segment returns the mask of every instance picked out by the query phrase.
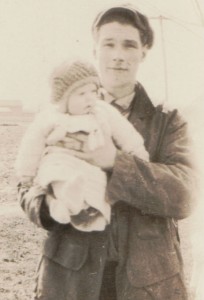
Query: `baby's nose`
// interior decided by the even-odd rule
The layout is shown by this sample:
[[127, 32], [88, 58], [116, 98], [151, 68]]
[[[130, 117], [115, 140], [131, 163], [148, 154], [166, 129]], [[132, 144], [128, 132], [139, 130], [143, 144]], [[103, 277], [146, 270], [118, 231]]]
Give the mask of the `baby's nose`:
[[86, 100], [89, 105], [93, 105], [95, 102], [95, 97], [91, 94], [87, 95], [87, 96]]

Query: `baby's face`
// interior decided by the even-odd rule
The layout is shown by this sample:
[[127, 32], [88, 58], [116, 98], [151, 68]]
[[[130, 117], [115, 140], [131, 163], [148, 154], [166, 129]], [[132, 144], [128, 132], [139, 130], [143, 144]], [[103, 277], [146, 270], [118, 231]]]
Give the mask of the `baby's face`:
[[67, 110], [69, 114], [76, 115], [81, 115], [90, 113], [95, 105], [97, 98], [97, 88], [95, 84], [91, 83], [85, 85], [75, 89], [73, 91], [68, 97], [67, 102]]

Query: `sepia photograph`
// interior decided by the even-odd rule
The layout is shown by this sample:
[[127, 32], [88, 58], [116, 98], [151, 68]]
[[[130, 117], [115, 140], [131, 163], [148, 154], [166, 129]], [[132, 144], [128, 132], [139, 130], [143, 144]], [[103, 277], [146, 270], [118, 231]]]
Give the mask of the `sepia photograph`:
[[204, 0], [102, 0], [0, 0], [0, 300], [204, 300], [204, 78]]

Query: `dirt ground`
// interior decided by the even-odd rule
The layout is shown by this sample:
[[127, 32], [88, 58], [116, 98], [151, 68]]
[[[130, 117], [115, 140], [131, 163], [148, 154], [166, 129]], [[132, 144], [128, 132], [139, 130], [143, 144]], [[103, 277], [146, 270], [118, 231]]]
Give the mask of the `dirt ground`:
[[30, 222], [27, 219], [17, 202], [16, 197], [16, 185], [17, 183], [14, 172], [13, 167], [18, 147], [21, 138], [26, 128], [26, 124], [20, 125], [13, 123], [0, 124], [0, 139], [1, 143], [0, 152], [0, 171], [1, 169], [0, 178], [0, 300], [30, 300], [33, 289], [36, 265], [38, 261], [44, 233]]
[[[16, 196], [16, 180], [13, 167], [19, 143], [26, 128], [26, 123], [12, 122], [0, 122], [0, 158], [1, 156], [0, 165], [0, 246], [0, 300], [31, 300], [32, 293], [35, 279], [35, 271], [38, 262], [44, 235], [43, 230], [37, 228], [29, 222], [17, 203]], [[181, 238], [185, 267], [186, 277], [188, 281], [191, 273], [192, 260], [191, 253], [191, 245], [189, 239], [189, 233], [190, 220], [181, 221], [180, 228]]]

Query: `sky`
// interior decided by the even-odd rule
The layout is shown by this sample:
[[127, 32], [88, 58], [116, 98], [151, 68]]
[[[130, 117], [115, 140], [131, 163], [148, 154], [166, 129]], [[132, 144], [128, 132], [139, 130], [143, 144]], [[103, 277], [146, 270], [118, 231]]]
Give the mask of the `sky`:
[[[113, 4], [126, 3], [121, 1], [99, 0], [0, 0], [0, 100], [21, 100], [25, 109], [32, 109], [48, 101], [50, 97], [49, 77], [54, 67], [64, 61], [74, 57], [85, 57], [93, 61], [92, 52], [93, 46], [90, 27], [97, 13], [102, 9]], [[150, 17], [150, 21], [155, 33], [155, 45], [149, 52], [147, 58], [140, 68], [137, 79], [144, 85], [154, 102], [166, 102], [171, 105], [181, 106], [190, 104], [196, 99], [200, 99], [204, 94], [203, 76], [204, 72], [204, 27], [195, 0], [137, 0], [127, 2], [132, 3], [142, 12]], [[199, 4], [204, 14], [204, 0], [200, 0]], [[163, 16], [162, 23], [158, 16]]]

